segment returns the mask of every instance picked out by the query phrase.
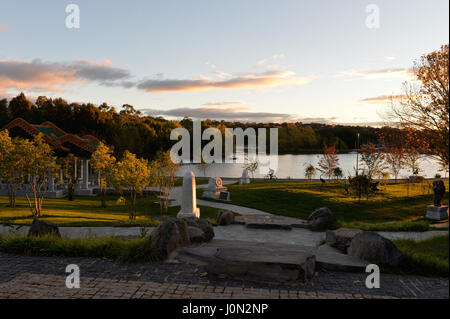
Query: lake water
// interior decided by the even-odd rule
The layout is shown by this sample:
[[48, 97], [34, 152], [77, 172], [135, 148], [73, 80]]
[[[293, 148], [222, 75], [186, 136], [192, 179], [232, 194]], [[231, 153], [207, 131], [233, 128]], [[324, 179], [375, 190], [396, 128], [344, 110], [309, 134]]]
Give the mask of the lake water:
[[[311, 164], [317, 167], [321, 154], [303, 154], [301, 155], [278, 155], [278, 167], [275, 174], [278, 178], [305, 179], [304, 172], [307, 165]], [[243, 163], [226, 163], [220, 164], [212, 163], [207, 168], [205, 172], [194, 164], [188, 164], [182, 165], [177, 173], [177, 176], [183, 176], [186, 171], [191, 170], [199, 177], [212, 177], [235, 178], [242, 176]], [[443, 177], [447, 177], [446, 173], [440, 170], [440, 166], [436, 159], [428, 156], [423, 158], [420, 166], [421, 170], [420, 175], [429, 178], [433, 178], [436, 173], [440, 173]], [[346, 154], [339, 154], [339, 166], [342, 170], [345, 176], [354, 175], [356, 164], [356, 153], [350, 153]], [[412, 174], [411, 170], [405, 169], [400, 172], [399, 178], [406, 178]], [[267, 169], [261, 172], [255, 171], [254, 178], [263, 178], [267, 173]], [[360, 160], [359, 166], [361, 170], [364, 166]], [[313, 178], [318, 179], [320, 172]], [[393, 178], [392, 173], [390, 178]]]

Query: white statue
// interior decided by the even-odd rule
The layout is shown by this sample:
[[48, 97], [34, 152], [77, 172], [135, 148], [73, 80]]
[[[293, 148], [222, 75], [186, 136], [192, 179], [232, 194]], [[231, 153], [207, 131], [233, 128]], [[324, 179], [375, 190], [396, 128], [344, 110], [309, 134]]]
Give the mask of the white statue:
[[245, 168], [242, 173], [242, 176], [239, 182], [241, 184], [249, 184], [250, 182], [248, 171], [246, 168]]
[[200, 210], [196, 204], [196, 184], [195, 175], [191, 170], [185, 173], [183, 179], [181, 211], [177, 214], [177, 218], [184, 218], [189, 217], [200, 218]]

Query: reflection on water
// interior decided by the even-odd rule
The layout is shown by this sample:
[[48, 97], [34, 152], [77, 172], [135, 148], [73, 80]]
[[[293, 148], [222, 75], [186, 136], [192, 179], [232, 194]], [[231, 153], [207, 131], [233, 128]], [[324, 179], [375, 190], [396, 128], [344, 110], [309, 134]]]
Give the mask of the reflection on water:
[[[304, 155], [278, 155], [278, 167], [275, 174], [279, 178], [305, 179], [304, 172], [307, 165], [311, 164], [316, 167], [321, 155], [319, 154], [308, 154]], [[187, 170], [193, 170], [196, 176], [205, 177], [214, 177], [218, 176], [226, 178], [236, 178], [241, 176], [243, 168], [241, 163], [228, 163], [218, 164], [214, 163], [209, 165], [206, 169], [200, 169], [196, 164], [186, 164], [181, 166], [176, 176], [183, 176]], [[432, 178], [438, 173], [446, 177], [446, 173], [440, 170], [440, 166], [436, 159], [428, 156], [423, 158], [420, 166], [421, 170], [420, 175], [428, 178]], [[339, 166], [342, 170], [345, 176], [354, 175], [356, 164], [356, 153], [350, 153], [346, 154], [339, 154]], [[413, 173], [408, 169], [403, 169], [398, 178], [406, 178]], [[263, 178], [267, 173], [268, 169], [255, 172], [254, 178]], [[313, 178], [319, 179], [320, 172]], [[360, 168], [364, 168], [360, 160]]]

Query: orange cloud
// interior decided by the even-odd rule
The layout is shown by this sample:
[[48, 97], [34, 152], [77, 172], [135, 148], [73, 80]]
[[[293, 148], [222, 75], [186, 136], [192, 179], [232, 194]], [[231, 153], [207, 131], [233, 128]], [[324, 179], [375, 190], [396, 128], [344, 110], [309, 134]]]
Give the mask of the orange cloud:
[[30, 61], [24, 61], [16, 59], [8, 59], [6, 60], [0, 60], [0, 90], [14, 89], [36, 91], [52, 91], [61, 92], [63, 86], [74, 83], [77, 81], [96, 81], [106, 83], [126, 78], [130, 75], [127, 70], [111, 66], [111, 62], [107, 60], [103, 62], [78, 60], [70, 63], [47, 62], [37, 59]]
[[285, 85], [304, 85], [309, 83], [315, 78], [311, 77], [296, 77], [293, 72], [285, 71], [270, 71], [272, 72], [256, 73], [251, 73], [238, 76], [225, 80], [214, 81], [214, 80], [203, 78], [195, 80], [161, 79], [146, 80], [138, 84], [136, 88], [150, 92], [158, 93], [173, 92], [187, 92], [216, 89], [249, 89], [273, 87]]

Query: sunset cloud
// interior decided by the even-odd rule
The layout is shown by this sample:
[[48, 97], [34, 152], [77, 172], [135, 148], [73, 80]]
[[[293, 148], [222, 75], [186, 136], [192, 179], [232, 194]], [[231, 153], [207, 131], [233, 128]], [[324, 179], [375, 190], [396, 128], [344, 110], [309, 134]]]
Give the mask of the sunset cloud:
[[168, 110], [154, 109], [144, 109], [143, 112], [150, 116], [165, 116], [177, 118], [189, 117], [193, 119], [210, 119], [236, 121], [259, 122], [275, 122], [279, 123], [286, 122], [292, 122], [315, 123], [329, 124], [334, 123], [335, 117], [326, 118], [324, 117], [300, 117], [299, 115], [284, 113], [261, 112], [249, 111], [252, 109], [245, 107], [213, 108], [206, 108], [200, 107], [196, 108], [192, 107], [181, 107]]
[[202, 105], [207, 106], [221, 106], [236, 105], [240, 105], [245, 103], [242, 101], [223, 101], [221, 102], [211, 102], [205, 103]]
[[48, 62], [37, 59], [30, 61], [24, 61], [16, 59], [10, 59], [8, 60], [0, 60], [0, 90], [13, 89], [17, 89], [21, 90], [26, 89], [34, 91], [62, 91], [63, 86], [74, 83], [78, 81], [93, 81], [105, 83], [128, 78], [130, 75], [128, 71], [124, 69], [112, 66], [111, 62], [107, 60], [102, 62], [89, 60], [80, 60], [68, 63], [52, 62]]
[[212, 71], [210, 72], [220, 78], [223, 78], [232, 77], [232, 74], [226, 72], [218, 71]]
[[354, 69], [341, 72], [335, 76], [341, 78], [364, 79], [375, 79], [398, 78], [409, 78], [413, 77], [413, 73], [411, 69], [403, 68], [390, 68], [384, 69], [364, 71], [358, 71]]
[[380, 95], [382, 96], [371, 97], [363, 99], [360, 101], [363, 102], [375, 104], [387, 104], [392, 102], [393, 101], [399, 101], [407, 97], [404, 95]]
[[146, 80], [138, 84], [137, 87], [148, 92], [160, 93], [169, 92], [183, 92], [208, 90], [217, 89], [251, 89], [273, 87], [285, 85], [304, 85], [309, 83], [314, 79], [311, 77], [296, 77], [293, 72], [285, 71], [269, 71], [271, 72], [257, 73], [251, 73], [235, 76], [226, 80], [213, 80], [205, 78], [195, 79], [197, 80], [171, 79], [154, 79]]
[[196, 119], [215, 119], [248, 121], [273, 122], [279, 122], [290, 121], [294, 119], [293, 114], [264, 112], [249, 112], [248, 108], [242, 107], [218, 108], [204, 108], [183, 107], [167, 110], [148, 109], [142, 110], [151, 116], [167, 116], [179, 118], [187, 116]]

